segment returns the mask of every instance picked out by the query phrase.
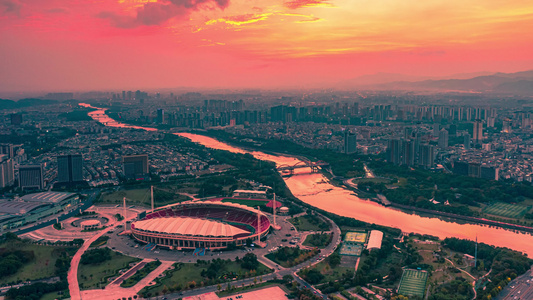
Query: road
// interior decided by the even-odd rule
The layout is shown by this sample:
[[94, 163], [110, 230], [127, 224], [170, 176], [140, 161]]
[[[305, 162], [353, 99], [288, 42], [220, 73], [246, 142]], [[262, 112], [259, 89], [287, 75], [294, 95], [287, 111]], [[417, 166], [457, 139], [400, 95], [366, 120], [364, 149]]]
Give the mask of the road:
[[[115, 230], [108, 242], [108, 246], [114, 250], [122, 253], [126, 255], [147, 259], [159, 259], [162, 261], [169, 261], [189, 263], [193, 263], [199, 260], [203, 260], [215, 258], [228, 259], [234, 260], [236, 256], [243, 256], [249, 252], [255, 253], [259, 261], [275, 271], [274, 273], [263, 275], [263, 281], [270, 280], [276, 278], [281, 278], [285, 275], [292, 275], [301, 286], [311, 289], [318, 295], [327, 300], [327, 296], [322, 294], [318, 289], [306, 282], [296, 274], [299, 271], [303, 268], [315, 265], [333, 253], [338, 246], [341, 240], [341, 232], [339, 227], [330, 219], [320, 215], [325, 220], [331, 224], [331, 231], [334, 235], [331, 243], [324, 249], [322, 249], [320, 254], [303, 263], [291, 268], [284, 268], [269, 260], [264, 256], [273, 248], [277, 246], [289, 246], [288, 240], [301, 235], [288, 220], [292, 217], [286, 216], [278, 216], [277, 222], [281, 229], [272, 233], [267, 240], [267, 246], [264, 248], [248, 248], [244, 250], [226, 251], [211, 251], [205, 256], [194, 256], [191, 252], [166, 250], [162, 248], [151, 252], [142, 249], [142, 247], [135, 247], [136, 242], [126, 236], [120, 235], [119, 230]], [[211, 286], [165, 295], [169, 299], [200, 295], [205, 293], [218, 291], [218, 285]], [[254, 283], [254, 278], [248, 278], [231, 282], [232, 285], [248, 285]], [[69, 271], [69, 285], [77, 285], [77, 276], [75, 283]], [[79, 289], [71, 289], [71, 295], [79, 295]], [[75, 269], [79, 262], [79, 258], [77, 258]], [[73, 258], [72, 268], [74, 268], [75, 262]], [[83, 246], [91, 244], [87, 242]], [[72, 299], [80, 299], [73, 296]], [[299, 243], [303, 243], [302, 239]]]
[[495, 299], [498, 300], [529, 300], [533, 299], [533, 266], [532, 269], [528, 271], [524, 274], [516, 278], [509, 283]]

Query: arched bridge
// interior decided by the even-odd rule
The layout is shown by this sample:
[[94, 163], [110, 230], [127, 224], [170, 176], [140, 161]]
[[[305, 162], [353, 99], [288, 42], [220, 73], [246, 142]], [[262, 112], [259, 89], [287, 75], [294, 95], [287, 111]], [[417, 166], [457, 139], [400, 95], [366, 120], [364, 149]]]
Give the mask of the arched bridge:
[[294, 170], [296, 169], [305, 168], [309, 168], [311, 171], [311, 173], [315, 173], [319, 171], [319, 167], [326, 167], [330, 165], [327, 162], [321, 161], [314, 162], [306, 160], [304, 161], [300, 161], [297, 163], [293, 165], [285, 164], [281, 165], [276, 168], [278, 172], [281, 172], [283, 176], [289, 176], [294, 175]]

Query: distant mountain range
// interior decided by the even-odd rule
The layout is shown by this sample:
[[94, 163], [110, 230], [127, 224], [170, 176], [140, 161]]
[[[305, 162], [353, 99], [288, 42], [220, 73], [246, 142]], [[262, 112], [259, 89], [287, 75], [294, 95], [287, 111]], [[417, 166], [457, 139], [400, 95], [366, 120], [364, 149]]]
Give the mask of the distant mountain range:
[[24, 99], [20, 99], [19, 101], [15, 101], [6, 99], [0, 99], [0, 110], [3, 109], [11, 109], [41, 105], [47, 105], [56, 103], [59, 101], [53, 100], [46, 100], [31, 98], [28, 98]]
[[353, 88], [360, 88], [390, 90], [415, 90], [438, 91], [486, 92], [513, 94], [533, 95], [533, 70], [513, 73], [493, 73], [486, 74], [486, 72], [469, 74], [460, 74], [449, 76], [451, 78], [440, 78], [440, 79], [397, 74], [381, 73], [370, 75], [366, 75], [355, 78], [339, 83], [338, 88], [348, 89]]

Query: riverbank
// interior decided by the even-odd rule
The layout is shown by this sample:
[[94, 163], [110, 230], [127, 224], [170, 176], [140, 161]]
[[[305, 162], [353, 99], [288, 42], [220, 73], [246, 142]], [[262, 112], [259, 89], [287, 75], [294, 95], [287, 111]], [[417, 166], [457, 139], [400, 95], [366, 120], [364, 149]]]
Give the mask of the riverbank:
[[[533, 235], [484, 225], [470, 224], [461, 224], [435, 217], [424, 217], [414, 214], [410, 214], [391, 207], [386, 207], [372, 201], [361, 199], [350, 190], [332, 185], [322, 173], [296, 175], [288, 178], [283, 178], [286, 186], [295, 197], [308, 205], [324, 211], [370, 224], [396, 228], [406, 233], [410, 232], [435, 236], [443, 239], [449, 237], [472, 240], [477, 240], [494, 246], [505, 247], [533, 255]], [[207, 136], [188, 133], [183, 133], [179, 135], [210, 148], [245, 154], [248, 153], [261, 160], [271, 161], [279, 165], [287, 164], [293, 165], [300, 161], [292, 157], [271, 155], [258, 151], [247, 151], [239, 147], [233, 147], [225, 143]], [[99, 115], [99, 122], [105, 123], [112, 120]], [[115, 123], [109, 126], [120, 127], [128, 127], [126, 124]]]
[[[517, 230], [526, 233], [533, 233], [533, 227], [531, 227], [515, 224], [497, 221], [488, 219], [462, 215], [434, 210], [399, 204], [386, 200], [380, 199], [376, 201], [371, 198], [361, 198], [364, 200], [370, 200], [375, 202], [384, 207], [392, 207], [406, 211], [412, 211], [434, 216], [440, 216], [455, 220], [460, 220], [475, 224], [479, 224], [493, 226], [504, 229]], [[251, 152], [262, 152], [270, 155], [291, 157], [302, 160], [302, 157], [310, 159], [304, 156], [270, 151], [264, 151], [250, 145], [243, 146], [230, 139], [224, 139], [223, 142], [233, 147], [236, 147]], [[215, 138], [206, 131], [192, 131], [191, 134], [197, 134], [212, 137], [210, 138]], [[358, 192], [358, 190], [351, 186], [345, 184], [345, 187], [349, 189], [353, 189]], [[330, 177], [325, 174], [322, 174], [326, 177]], [[358, 197], [360, 197], [361, 193], [358, 193]], [[329, 179], [331, 184], [331, 178], [327, 178]]]

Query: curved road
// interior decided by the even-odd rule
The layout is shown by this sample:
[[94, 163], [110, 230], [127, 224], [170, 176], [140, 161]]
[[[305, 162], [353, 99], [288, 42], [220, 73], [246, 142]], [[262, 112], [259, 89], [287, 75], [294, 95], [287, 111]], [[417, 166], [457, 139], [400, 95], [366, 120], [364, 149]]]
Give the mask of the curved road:
[[[78, 268], [81, 257], [84, 253], [89, 247], [92, 242], [93, 242], [101, 236], [105, 234], [110, 230], [114, 230], [117, 226], [123, 224], [116, 221], [116, 223], [105, 229], [100, 232], [84, 242], [84, 243], [72, 258], [70, 267], [67, 278], [69, 287], [69, 292], [72, 300], [81, 300], [81, 296], [79, 286], [77, 272], [78, 274]], [[127, 219], [127, 220], [131, 220], [137, 217], [136, 215]]]

